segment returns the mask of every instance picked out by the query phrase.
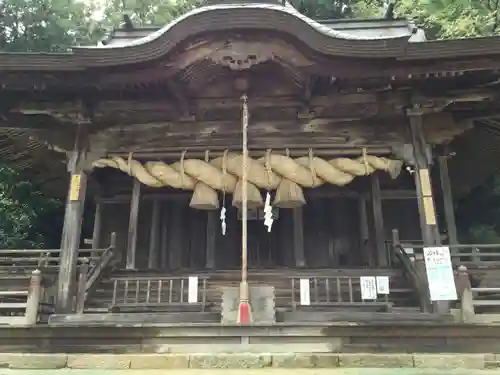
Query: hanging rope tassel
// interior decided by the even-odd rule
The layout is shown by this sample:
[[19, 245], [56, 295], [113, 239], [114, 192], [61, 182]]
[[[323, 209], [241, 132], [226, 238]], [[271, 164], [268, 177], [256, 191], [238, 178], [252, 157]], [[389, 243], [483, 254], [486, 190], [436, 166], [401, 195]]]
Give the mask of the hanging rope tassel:
[[[221, 227], [222, 235], [225, 236], [226, 234], [227, 227], [226, 220], [226, 209], [225, 205], [226, 201], [226, 197], [225, 184], [223, 184], [224, 187], [222, 193], [222, 205], [220, 213]], [[227, 174], [227, 158], [228, 150], [225, 150], [223, 155], [222, 164], [222, 168], [223, 178], [225, 178]]]
[[274, 222], [273, 215], [273, 208], [271, 204], [271, 196], [270, 192], [271, 188], [271, 182], [272, 170], [270, 165], [271, 149], [267, 149], [266, 154], [265, 161], [265, 165], [268, 176], [268, 189], [266, 195], [264, 210], [264, 224], [267, 228], [269, 233], [271, 232], [273, 223]]

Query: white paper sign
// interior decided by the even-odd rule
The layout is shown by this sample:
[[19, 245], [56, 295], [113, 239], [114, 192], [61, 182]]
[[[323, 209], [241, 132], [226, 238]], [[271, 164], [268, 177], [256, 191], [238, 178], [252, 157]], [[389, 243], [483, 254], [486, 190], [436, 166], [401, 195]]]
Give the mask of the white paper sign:
[[303, 305], [310, 305], [310, 281], [307, 277], [306, 279], [300, 279], [300, 304]]
[[389, 280], [389, 276], [377, 276], [376, 279], [377, 290], [377, 294], [382, 295], [389, 295], [390, 293]]
[[444, 301], [457, 300], [457, 295], [449, 248], [447, 247], [429, 247], [424, 249], [424, 254], [427, 278], [429, 286], [431, 301]]
[[198, 301], [198, 277], [196, 276], [190, 276], [188, 280], [188, 303], [197, 303]]
[[361, 295], [362, 300], [375, 300], [377, 299], [377, 295], [376, 278], [371, 276], [369, 277], [360, 277]]

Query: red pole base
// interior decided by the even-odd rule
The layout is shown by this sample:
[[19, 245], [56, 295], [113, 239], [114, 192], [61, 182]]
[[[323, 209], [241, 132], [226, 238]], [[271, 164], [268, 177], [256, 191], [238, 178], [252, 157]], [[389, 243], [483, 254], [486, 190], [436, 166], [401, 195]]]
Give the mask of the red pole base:
[[247, 324], [251, 322], [251, 313], [250, 306], [248, 302], [240, 302], [239, 306], [238, 315], [238, 320], [237, 322], [241, 324]]

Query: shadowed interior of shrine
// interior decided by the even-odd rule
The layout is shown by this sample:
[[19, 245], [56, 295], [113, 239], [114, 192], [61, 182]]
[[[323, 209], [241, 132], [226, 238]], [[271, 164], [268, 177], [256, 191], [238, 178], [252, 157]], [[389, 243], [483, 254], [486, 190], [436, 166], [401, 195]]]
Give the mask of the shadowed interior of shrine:
[[[274, 208], [274, 222], [270, 232], [263, 224], [263, 209], [252, 209], [249, 214], [249, 231], [248, 238], [249, 266], [255, 268], [355, 268], [388, 266], [392, 259], [385, 246], [391, 238], [391, 230], [398, 227], [402, 241], [421, 241], [417, 201], [411, 176], [403, 171], [396, 182], [381, 173], [372, 177], [361, 177], [343, 188], [329, 186], [305, 191], [306, 205], [296, 209]], [[227, 231], [222, 235], [220, 212], [197, 210], [189, 206], [191, 194], [168, 189], [146, 189], [141, 190], [138, 219], [135, 268], [167, 270], [237, 269], [241, 268], [241, 211], [232, 206], [230, 194], [225, 199]], [[112, 198], [103, 197], [98, 202], [102, 226], [98, 247], [105, 246], [111, 232], [116, 232], [118, 248], [126, 249], [132, 179], [116, 174], [116, 186], [127, 186]], [[381, 179], [380, 191], [374, 190], [381, 198], [383, 233], [375, 234], [372, 182], [373, 178]], [[377, 234], [384, 237], [378, 242], [385, 245], [378, 256]]]

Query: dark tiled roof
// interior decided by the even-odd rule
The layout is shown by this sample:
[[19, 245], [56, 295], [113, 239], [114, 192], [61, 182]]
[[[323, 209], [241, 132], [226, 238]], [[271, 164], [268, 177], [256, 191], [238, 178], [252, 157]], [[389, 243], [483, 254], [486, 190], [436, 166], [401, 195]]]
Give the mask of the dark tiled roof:
[[[344, 32], [357, 37], [379, 38], [384, 37], [388, 38], [401, 37], [408, 37], [410, 42], [420, 42], [426, 40], [424, 31], [418, 28], [411, 22], [405, 19], [344, 19], [342, 20], [316, 20], [320, 25], [325, 26], [333, 30]], [[134, 41], [147, 37], [151, 34], [157, 32], [163, 28], [160, 26], [149, 26], [147, 27], [127, 28], [126, 27], [115, 29], [103, 43], [109, 46], [125, 46]]]

